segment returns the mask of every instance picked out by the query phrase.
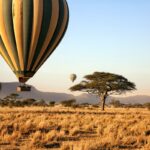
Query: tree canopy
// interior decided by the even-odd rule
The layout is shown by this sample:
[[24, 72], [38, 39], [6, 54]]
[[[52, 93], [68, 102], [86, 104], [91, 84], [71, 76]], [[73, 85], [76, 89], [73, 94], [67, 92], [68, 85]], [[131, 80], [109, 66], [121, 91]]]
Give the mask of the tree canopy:
[[101, 100], [104, 104], [103, 105], [105, 104], [105, 100], [108, 95], [116, 94], [120, 94], [124, 93], [128, 91], [131, 91], [136, 89], [135, 84], [133, 82], [127, 81], [129, 80], [121, 75], [113, 74], [114, 73], [98, 72], [93, 72], [95, 73], [84, 76], [84, 79], [86, 79], [80, 82], [80, 83], [75, 85], [70, 88], [71, 91], [81, 91], [86, 92], [90, 94], [94, 94], [99, 96]]

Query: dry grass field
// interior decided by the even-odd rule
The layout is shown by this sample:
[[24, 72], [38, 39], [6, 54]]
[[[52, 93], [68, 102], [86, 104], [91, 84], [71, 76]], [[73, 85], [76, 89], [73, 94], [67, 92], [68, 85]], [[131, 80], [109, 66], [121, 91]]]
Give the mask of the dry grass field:
[[128, 109], [122, 108], [106, 108], [105, 112], [100, 111], [98, 108], [75, 108], [53, 107], [31, 107], [17, 108], [0, 108], [0, 150], [48, 150], [46, 149], [55, 150], [150, 150], [150, 111], [146, 109], [136, 109], [132, 108]]

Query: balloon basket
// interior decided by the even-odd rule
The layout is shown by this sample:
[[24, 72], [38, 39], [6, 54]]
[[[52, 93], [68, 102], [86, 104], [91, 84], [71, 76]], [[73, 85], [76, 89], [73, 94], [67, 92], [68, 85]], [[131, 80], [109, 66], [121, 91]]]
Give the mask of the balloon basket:
[[27, 92], [31, 91], [31, 86], [27, 86], [23, 85], [25, 86], [18, 86], [17, 88], [17, 92]]

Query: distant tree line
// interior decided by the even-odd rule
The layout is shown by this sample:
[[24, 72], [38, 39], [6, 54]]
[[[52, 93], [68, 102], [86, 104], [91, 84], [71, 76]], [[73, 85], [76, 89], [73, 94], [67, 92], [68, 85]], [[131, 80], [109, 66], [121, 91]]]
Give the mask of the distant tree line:
[[[3, 107], [17, 107], [32, 106], [51, 106], [49, 107], [55, 106], [56, 102], [55, 101], [51, 101], [48, 103], [43, 100], [37, 100], [30, 98], [26, 99], [22, 99], [18, 96], [20, 95], [16, 93], [13, 93], [9, 95], [2, 99], [0, 99], [0, 106]], [[76, 101], [75, 99], [68, 99], [70, 100], [65, 100], [60, 102], [60, 104], [64, 106], [65, 107], [77, 106]]]
[[[36, 100], [31, 98], [25, 99], [21, 99], [18, 94], [14, 93], [13, 93], [3, 98], [5, 99], [0, 99], [0, 106], [3, 107], [16, 107], [33, 106], [43, 106], [52, 107], [56, 105], [56, 103], [55, 101], [51, 101], [48, 103], [47, 103], [43, 100]], [[107, 107], [124, 108], [148, 108], [150, 111], [150, 103], [140, 104], [139, 103], [133, 104], [124, 104], [119, 101], [120, 100], [113, 99], [107, 104], [106, 105]], [[79, 108], [83, 108], [88, 107], [98, 108], [100, 106], [97, 104], [92, 104], [86, 103], [78, 104], [76, 101], [76, 99], [67, 99], [69, 100], [64, 100], [59, 103], [60, 104], [65, 107]]]
[[110, 103], [109, 104], [109, 105], [114, 107], [117, 108], [148, 108], [150, 111], [150, 103], [146, 103], [142, 104], [138, 103], [132, 104], [124, 104], [122, 103], [118, 100], [112, 99]]
[[33, 106], [47, 106], [48, 104], [43, 100], [36, 100], [31, 98], [27, 99], [21, 99], [19, 98], [19, 94], [15, 93], [13, 93], [0, 100], [0, 106], [3, 107], [7, 106], [11, 107], [15, 106], [16, 107]]

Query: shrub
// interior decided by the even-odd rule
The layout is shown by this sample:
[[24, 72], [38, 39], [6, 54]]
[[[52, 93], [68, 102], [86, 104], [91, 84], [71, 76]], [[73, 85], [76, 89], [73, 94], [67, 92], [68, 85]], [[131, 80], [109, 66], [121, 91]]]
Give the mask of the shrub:
[[47, 103], [43, 100], [38, 100], [40, 101], [36, 101], [34, 104], [34, 106], [47, 106]]
[[111, 100], [110, 104], [114, 106], [114, 107], [118, 107], [122, 106], [122, 105], [119, 100], [113, 100], [115, 99]]
[[50, 103], [49, 101], [49, 106], [54, 106], [56, 102], [55, 101], [51, 101]]
[[76, 100], [74, 99], [69, 99], [71, 100], [66, 100], [61, 102], [62, 105], [66, 107], [68, 107], [73, 106], [76, 102]]
[[146, 108], [149, 110], [150, 110], [150, 103], [145, 103], [144, 106]]
[[26, 99], [21, 102], [23, 104], [21, 105], [29, 106], [33, 105], [36, 101], [35, 99]]

